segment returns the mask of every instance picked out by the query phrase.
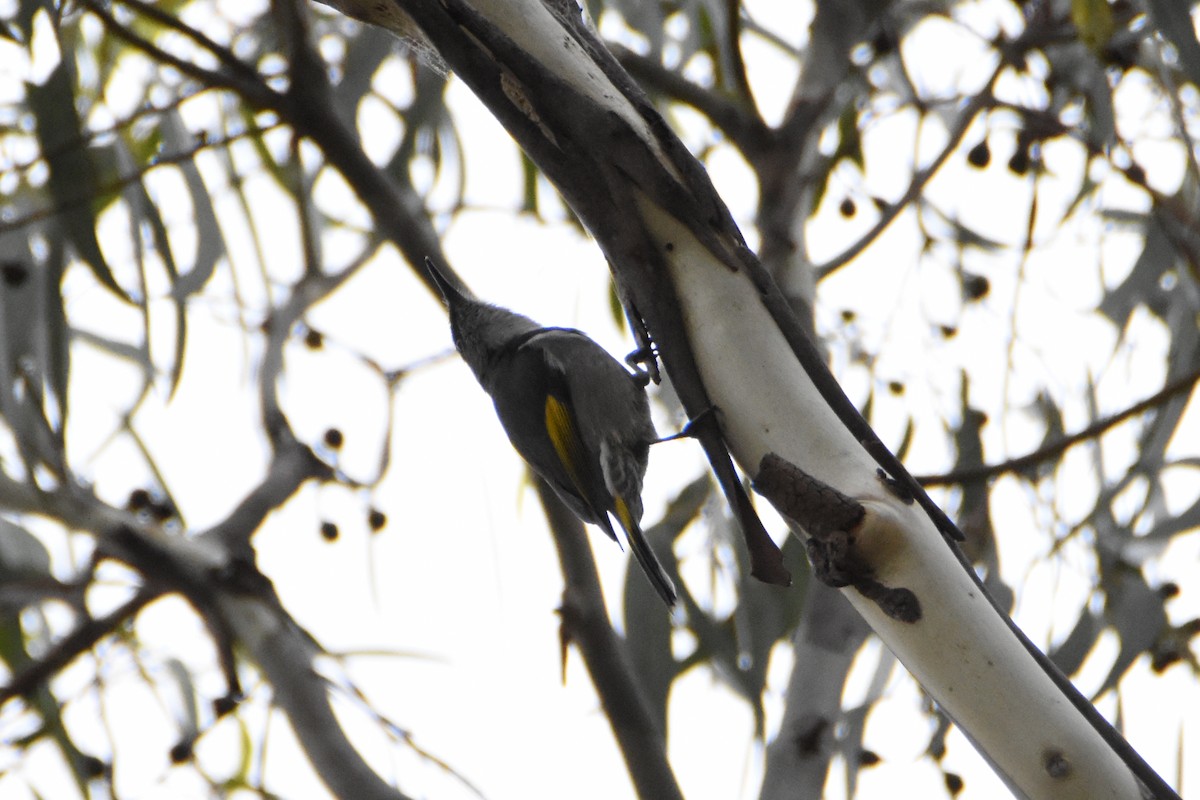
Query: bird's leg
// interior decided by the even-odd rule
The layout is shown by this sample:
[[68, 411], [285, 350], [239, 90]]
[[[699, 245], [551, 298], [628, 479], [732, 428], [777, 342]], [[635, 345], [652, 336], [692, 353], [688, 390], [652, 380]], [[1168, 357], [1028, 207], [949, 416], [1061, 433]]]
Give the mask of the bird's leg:
[[689, 420], [681, 432], [657, 441], [661, 442], [684, 438], [695, 438], [704, 450], [716, 479], [743, 534], [749, 552], [752, 576], [766, 583], [782, 586], [791, 585], [791, 576], [783, 561], [782, 552], [766, 531], [740, 478], [735, 469], [721, 431], [719, 415], [722, 409], [715, 405], [710, 405]]
[[646, 345], [631, 352], [623, 358], [625, 363], [634, 373], [634, 378], [644, 388], [651, 380], [650, 372], [646, 365], [655, 363], [655, 356], [652, 346]]
[[627, 317], [638, 348], [625, 357], [625, 362], [634, 372], [634, 379], [640, 387], [644, 388], [651, 382], [658, 385], [661, 381], [661, 375], [659, 370], [657, 351], [643, 320], [632, 308], [631, 304], [627, 304]]
[[716, 415], [720, 409], [715, 405], [711, 405], [689, 420], [680, 432], [658, 439], [653, 443], [662, 443], [685, 438], [700, 438], [699, 426], [712, 422], [716, 422]]
[[628, 354], [625, 358], [625, 362], [633, 371], [633, 379], [640, 388], [646, 388], [650, 382], [659, 383], [661, 379], [657, 363], [657, 357], [652, 344], [648, 344]]

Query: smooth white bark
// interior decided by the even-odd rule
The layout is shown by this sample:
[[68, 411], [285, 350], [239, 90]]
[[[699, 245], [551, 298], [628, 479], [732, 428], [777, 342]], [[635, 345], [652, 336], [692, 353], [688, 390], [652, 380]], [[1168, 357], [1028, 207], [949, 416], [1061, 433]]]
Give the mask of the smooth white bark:
[[683, 309], [699, 367], [714, 404], [720, 409], [728, 443], [742, 467], [753, 475], [762, 456], [772, 451], [861, 503], [868, 510], [856, 541], [881, 584], [910, 589], [921, 602], [922, 618], [911, 625], [893, 619], [851, 587], [842, 591], [886, 644], [1013, 785], [1031, 798], [1126, 798], [1136, 800], [1142, 795], [1128, 768], [1062, 694], [985, 597], [920, 506], [901, 502], [876, 475], [877, 464], [839, 421], [797, 361], [748, 277], [716, 260], [678, 220], [646, 198], [639, 209], [643, 220], [659, 235]]

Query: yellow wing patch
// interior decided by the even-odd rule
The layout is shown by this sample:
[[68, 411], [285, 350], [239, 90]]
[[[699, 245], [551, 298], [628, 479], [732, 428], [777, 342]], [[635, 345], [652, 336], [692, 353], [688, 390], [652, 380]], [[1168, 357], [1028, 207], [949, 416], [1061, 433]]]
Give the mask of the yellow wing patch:
[[556, 453], [580, 496], [586, 498], [581, 481], [580, 468], [584, 454], [567, 407], [555, 397], [547, 396], [545, 407], [545, 426]]

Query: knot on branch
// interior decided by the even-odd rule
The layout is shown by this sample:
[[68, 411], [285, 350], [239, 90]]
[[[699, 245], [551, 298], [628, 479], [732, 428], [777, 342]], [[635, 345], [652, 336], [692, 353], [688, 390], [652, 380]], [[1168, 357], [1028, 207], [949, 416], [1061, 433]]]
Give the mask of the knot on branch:
[[910, 589], [888, 587], [876, 580], [875, 571], [856, 546], [856, 536], [861, 530], [867, 512], [862, 504], [774, 453], [768, 453], [760, 460], [759, 471], [751, 485], [772, 503], [780, 513], [799, 524], [808, 535], [806, 549], [816, 577], [833, 588], [854, 587], [865, 597], [875, 602], [890, 618], [907, 623], [917, 622], [922, 616], [919, 600]]
[[754, 488], [771, 502], [780, 513], [798, 523], [813, 537], [822, 538], [829, 532], [847, 532], [857, 527], [865, 515], [865, 509], [861, 504], [774, 453], [768, 453], [760, 460], [759, 471], [752, 483]]

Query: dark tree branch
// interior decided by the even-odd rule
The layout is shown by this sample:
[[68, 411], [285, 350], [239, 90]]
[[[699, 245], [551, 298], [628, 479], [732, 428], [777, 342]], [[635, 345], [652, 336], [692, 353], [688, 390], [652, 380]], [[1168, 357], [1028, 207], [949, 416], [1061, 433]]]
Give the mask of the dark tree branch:
[[315, 455], [310, 448], [293, 438], [287, 438], [285, 443], [277, 431], [273, 458], [262, 481], [249, 493], [227, 517], [211, 529], [197, 535], [198, 539], [211, 539], [219, 541], [234, 552], [248, 553], [247, 548], [252, 537], [270, 513], [281, 506], [308, 480], [326, 480], [332, 476], [332, 469]]
[[336, 797], [358, 800], [407, 800], [407, 796], [380, 778], [366, 762], [346, 735], [332, 707], [328, 682], [316, 672], [313, 661], [322, 651], [312, 638], [295, 622], [273, 595], [269, 597], [241, 597], [226, 595], [221, 605], [240, 641], [249, 649], [273, 690], [272, 702], [284, 711], [304, 751], [321, 779]]
[[802, 621], [794, 636], [793, 647], [796, 659], [786, 691], [786, 703], [778, 735], [767, 748], [766, 772], [759, 800], [785, 800], [808, 797], [820, 797], [826, 782], [831, 758], [838, 750], [837, 726], [842, 717], [841, 698], [850, 667], [871, 629], [840, 592], [819, 581], [808, 581]]
[[961, 469], [938, 475], [918, 476], [917, 481], [923, 486], [942, 486], [973, 483], [988, 480], [1010, 472], [1022, 472], [1058, 458], [1068, 449], [1078, 444], [1098, 438], [1110, 429], [1130, 418], [1155, 409], [1176, 396], [1190, 391], [1200, 379], [1200, 370], [1196, 370], [1170, 382], [1153, 395], [1121, 411], [1098, 420], [1075, 433], [1064, 437], [1027, 454], [992, 465], [984, 465]]
[[[430, 221], [422, 200], [411, 186], [387, 175], [365, 155], [356, 132], [335, 112], [334, 90], [324, 71], [310, 70], [303, 81], [292, 80], [285, 99], [273, 108], [295, 128], [298, 134], [314, 142], [327, 160], [345, 179], [374, 218], [376, 232], [396, 244], [410, 264], [421, 265], [427, 256], [446, 264], [439, 237]], [[436, 287], [421, 267], [415, 271], [437, 297]]]
[[[224, 548], [210, 546], [224, 537], [181, 539], [138, 528], [131, 514], [111, 507], [83, 490], [66, 488], [55, 493], [45, 493], [0, 474], [0, 507], [12, 512], [36, 514], [58, 520], [66, 526], [92, 532], [99, 539], [98, 550], [139, 570], [146, 578], [146, 588], [126, 606], [79, 631], [77, 644], [61, 648], [62, 658], [81, 652], [155, 596], [170, 592], [180, 592], [200, 614], [214, 640], [232, 694], [238, 692], [232, 652], [235, 643], [261, 668], [272, 688], [274, 703], [285, 711], [301, 743], [321, 777], [338, 796], [387, 800], [404, 800], [404, 795], [377, 776], [352, 746], [334, 715], [326, 681], [315, 672], [312, 662], [321, 649], [280, 604], [269, 581], [250, 562]], [[60, 667], [53, 663], [40, 668], [48, 675]], [[237, 524], [237, 510], [227, 524]]]
[[137, 0], [118, 0], [121, 4], [136, 10], [141, 15], [161, 26], [179, 34], [210, 53], [230, 72], [237, 75], [241, 80], [253, 83], [261, 82], [262, 77], [254, 68], [240, 60], [232, 51], [209, 38], [199, 31], [153, 5]]
[[726, 30], [728, 34], [728, 40], [725, 44], [733, 71], [732, 82], [737, 94], [749, 108], [754, 106], [754, 96], [749, 83], [741, 46], [741, 3], [737, 0], [726, 0], [725, 6], [726, 14]]
[[594, 560], [584, 525], [559, 499], [543, 480], [537, 478], [536, 485], [553, 536], [566, 582], [561, 610], [563, 644], [574, 643], [580, 651], [623, 756], [639, 797], [643, 800], [671, 800], [682, 796], [666, 756], [665, 737], [644, 697], [638, 680], [625, 653], [625, 643], [614, 631], [609, 622]]
[[[258, 137], [281, 127], [283, 123], [279, 122], [204, 141], [194, 148], [181, 152], [165, 155], [97, 188], [100, 194], [116, 194], [140, 181], [152, 171], [161, 167], [191, 162], [201, 151], [228, 146], [243, 139]], [[85, 206], [94, 198], [81, 196], [69, 201], [56, 203], [51, 206], [8, 219], [0, 220], [0, 235], [59, 215], [66, 211]], [[105, 131], [86, 137], [78, 137], [72, 141], [73, 146], [82, 147]], [[17, 168], [23, 171], [32, 168], [37, 162]], [[136, 121], [136, 115], [129, 123]], [[88, 336], [80, 332], [79, 336]]]
[[81, 0], [81, 5], [99, 18], [109, 33], [159, 62], [177, 69], [183, 74], [207, 87], [227, 89], [236, 93], [249, 104], [256, 107], [266, 107], [272, 105], [272, 98], [276, 93], [255, 73], [253, 78], [230, 72], [221, 72], [205, 69], [191, 62], [172, 55], [124, 25], [113, 16], [104, 5], [96, 0]]
[[621, 45], [609, 43], [609, 48], [620, 63], [648, 92], [660, 94], [692, 107], [706, 117], [744, 153], [753, 153], [764, 149], [771, 136], [771, 131], [752, 109], [726, 98], [711, 88], [699, 86], [678, 73], [663, 66], [657, 60], [637, 53]]
[[98, 618], [86, 618], [46, 653], [32, 662], [22, 671], [12, 676], [8, 684], [0, 688], [0, 707], [15, 697], [26, 696], [39, 688], [83, 653], [95, 646], [103, 637], [113, 632], [126, 621], [132, 618], [148, 604], [166, 592], [162, 587], [144, 586], [130, 599], [110, 613]]

